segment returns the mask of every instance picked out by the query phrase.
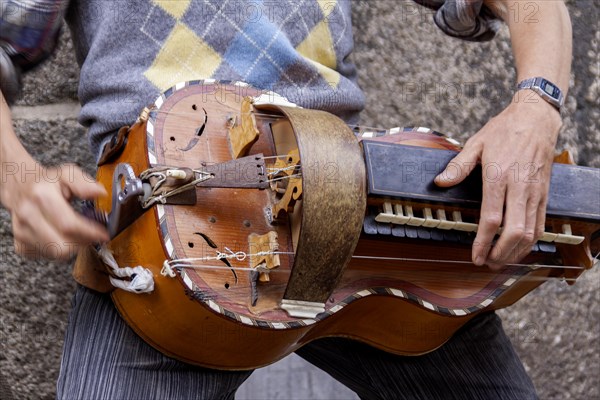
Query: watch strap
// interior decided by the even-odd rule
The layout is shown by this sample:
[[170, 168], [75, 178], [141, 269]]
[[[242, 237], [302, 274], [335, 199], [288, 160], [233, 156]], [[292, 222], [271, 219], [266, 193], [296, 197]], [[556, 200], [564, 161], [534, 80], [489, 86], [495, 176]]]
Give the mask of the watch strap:
[[537, 78], [529, 78], [519, 82], [517, 87], [519, 90], [524, 89], [528, 89], [532, 87], [536, 79]]

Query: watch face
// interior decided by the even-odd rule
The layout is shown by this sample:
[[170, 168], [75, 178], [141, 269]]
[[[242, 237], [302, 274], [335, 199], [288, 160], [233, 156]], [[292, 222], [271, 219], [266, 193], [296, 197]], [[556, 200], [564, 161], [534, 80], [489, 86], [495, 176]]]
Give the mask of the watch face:
[[541, 85], [540, 85], [542, 89], [543, 90], [549, 95], [555, 98], [558, 96], [555, 93], [556, 89], [554, 85], [553, 85], [547, 81], [543, 81]]

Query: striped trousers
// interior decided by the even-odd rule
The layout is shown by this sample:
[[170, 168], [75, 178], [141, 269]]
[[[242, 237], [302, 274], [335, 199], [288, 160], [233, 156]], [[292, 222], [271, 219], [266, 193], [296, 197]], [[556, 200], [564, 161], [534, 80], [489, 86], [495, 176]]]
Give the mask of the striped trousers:
[[[357, 393], [361, 399], [537, 399], [535, 390], [502, 327], [499, 318], [492, 312], [477, 317], [456, 333], [450, 341], [439, 349], [423, 356], [407, 357], [392, 355], [358, 342], [339, 338], [327, 338], [313, 342], [297, 351], [298, 355], [320, 368]], [[219, 371], [189, 365], [162, 355], [140, 339], [121, 319], [108, 296], [80, 287], [75, 294], [66, 336], [57, 389], [57, 399], [108, 400], [233, 399], [237, 389], [250, 375], [252, 371]]]

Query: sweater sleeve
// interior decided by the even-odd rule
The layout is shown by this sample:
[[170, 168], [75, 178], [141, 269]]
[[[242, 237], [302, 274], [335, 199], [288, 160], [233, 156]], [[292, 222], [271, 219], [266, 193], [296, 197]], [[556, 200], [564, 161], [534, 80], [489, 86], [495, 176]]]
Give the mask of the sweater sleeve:
[[20, 82], [19, 76], [21, 71], [26, 71], [37, 65], [47, 58], [55, 48], [65, 11], [68, 5], [69, 0], [1, 0], [0, 5], [0, 87], [5, 97], [13, 102], [19, 90]]
[[431, 9], [436, 10], [434, 17], [434, 21], [439, 28], [445, 33], [451, 36], [470, 41], [488, 41], [492, 39], [500, 27], [501, 21], [490, 8], [483, 4], [483, 0], [413, 0], [417, 3]]

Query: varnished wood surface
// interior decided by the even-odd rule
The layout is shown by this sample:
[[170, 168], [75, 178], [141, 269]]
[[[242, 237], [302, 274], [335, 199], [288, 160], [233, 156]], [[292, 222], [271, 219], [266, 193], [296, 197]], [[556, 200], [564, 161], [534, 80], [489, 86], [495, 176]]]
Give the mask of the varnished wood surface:
[[[405, 299], [384, 295], [369, 295], [353, 301], [332, 315], [315, 324], [298, 328], [280, 330], [248, 326], [212, 310], [196, 298], [192, 298], [179, 278], [174, 279], [160, 275], [163, 261], [168, 258], [156, 211], [151, 209], [110, 244], [120, 265], [143, 265], [154, 273], [156, 290], [151, 294], [132, 294], [117, 290], [111, 295], [121, 315], [144, 340], [167, 355], [195, 364], [221, 369], [248, 369], [269, 364], [316, 338], [327, 336], [351, 337], [397, 354], [421, 354], [439, 347], [461, 326], [476, 314], [451, 316], [433, 312]], [[220, 250], [247, 251], [248, 234], [277, 230], [281, 252], [293, 251], [290, 227], [286, 224], [271, 225], [263, 212], [275, 200], [268, 190], [197, 188], [198, 206], [165, 206], [169, 231], [178, 257], [200, 257], [216, 254], [196, 232], [208, 235]], [[497, 273], [467, 264], [437, 265], [433, 263], [355, 259], [351, 260], [338, 286], [325, 305], [328, 311], [354, 293], [374, 287], [392, 287], [411, 292], [427, 301], [447, 307], [465, 308], [482, 302], [507, 277], [519, 271], [509, 268]], [[217, 162], [231, 159], [227, 139], [227, 124], [239, 111], [239, 102], [243, 96], [227, 96], [204, 86], [204, 92], [193, 94], [181, 91], [170, 97], [158, 116], [155, 126], [156, 152], [160, 163], [192, 167], [202, 161]], [[259, 303], [251, 307], [247, 272], [238, 272], [236, 281], [230, 270], [185, 269], [206, 296], [232, 312], [273, 322], [294, 320], [277, 307], [283, 296], [294, 260], [293, 255], [282, 255], [280, 268], [272, 274], [270, 283], [259, 284]], [[413, 240], [377, 239], [361, 236], [354, 254], [359, 255], [470, 261], [470, 246]], [[129, 143], [117, 162], [130, 162], [137, 174], [148, 166], [145, 126], [135, 126], [130, 133]], [[560, 254], [533, 254], [525, 261], [547, 264], [571, 263], [589, 266], [589, 251], [583, 245], [575, 253], [572, 246], [559, 246]], [[508, 288], [487, 310], [509, 306], [544, 280], [523, 278]], [[262, 134], [250, 152], [273, 154], [273, 143], [268, 134], [268, 120], [258, 120]], [[110, 189], [114, 164], [101, 167], [98, 176], [100, 181]], [[597, 228], [571, 220], [574, 232], [589, 236]], [[206, 128], [195, 145], [189, 146], [204, 118], [203, 108], [209, 116]], [[528, 273], [529, 277], [543, 278], [558, 271], [544, 268]], [[247, 260], [232, 260], [233, 266], [247, 267]], [[107, 211], [110, 207], [107, 199], [99, 204]], [[557, 230], [562, 221], [551, 222]], [[207, 267], [217, 262], [199, 262]]]

